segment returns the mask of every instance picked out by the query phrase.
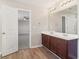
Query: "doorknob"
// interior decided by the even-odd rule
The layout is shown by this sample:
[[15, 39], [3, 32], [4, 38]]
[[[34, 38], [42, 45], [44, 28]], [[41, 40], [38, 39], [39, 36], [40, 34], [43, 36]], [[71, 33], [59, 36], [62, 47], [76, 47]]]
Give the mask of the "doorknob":
[[6, 34], [4, 31], [2, 34]]

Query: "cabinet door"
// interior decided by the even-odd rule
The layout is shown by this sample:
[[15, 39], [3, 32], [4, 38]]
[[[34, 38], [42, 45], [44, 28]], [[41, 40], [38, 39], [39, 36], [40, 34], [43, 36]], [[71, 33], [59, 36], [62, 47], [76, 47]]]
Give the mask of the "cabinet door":
[[2, 6], [2, 55], [5, 56], [9, 54], [17, 51], [18, 49], [18, 13], [16, 9], [14, 8], [12, 8], [8, 6], [3, 5], [5, 6]]
[[72, 40], [68, 41], [68, 56], [69, 58], [67, 59], [77, 59], [78, 55], [77, 57], [78, 47], [78, 40], [76, 39], [74, 40]]
[[42, 34], [42, 44], [49, 49], [49, 36], [44, 34]]
[[50, 37], [50, 49], [53, 53], [57, 53], [56, 50], [56, 38], [51, 36]]
[[63, 59], [67, 59], [67, 49], [66, 51], [67, 47], [67, 41], [66, 41], [63, 39], [58, 38], [54, 37], [49, 38], [51, 39], [50, 44], [50, 49], [52, 52], [56, 54]]
[[67, 59], [67, 41], [63, 39], [57, 38], [56, 37], [56, 41], [55, 45], [56, 43], [55, 49], [56, 47], [56, 54], [62, 58], [63, 59]]

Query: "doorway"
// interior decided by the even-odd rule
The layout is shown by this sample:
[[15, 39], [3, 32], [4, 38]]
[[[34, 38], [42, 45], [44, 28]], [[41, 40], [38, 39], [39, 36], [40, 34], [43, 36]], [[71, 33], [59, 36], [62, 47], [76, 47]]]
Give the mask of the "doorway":
[[30, 19], [31, 21], [30, 17], [31, 19], [30, 15], [31, 17], [31, 12], [29, 11], [22, 10], [18, 10], [18, 48], [21, 49], [30, 48], [31, 38], [31, 29], [30, 24], [31, 26], [31, 22]]

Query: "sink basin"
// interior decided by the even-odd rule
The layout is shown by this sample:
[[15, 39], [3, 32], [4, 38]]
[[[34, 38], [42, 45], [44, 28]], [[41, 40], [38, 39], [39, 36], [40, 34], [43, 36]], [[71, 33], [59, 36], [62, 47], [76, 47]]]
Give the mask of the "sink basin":
[[52, 34], [53, 34], [53, 32], [49, 32]]
[[63, 36], [68, 36], [68, 34], [64, 33], [63, 32]]

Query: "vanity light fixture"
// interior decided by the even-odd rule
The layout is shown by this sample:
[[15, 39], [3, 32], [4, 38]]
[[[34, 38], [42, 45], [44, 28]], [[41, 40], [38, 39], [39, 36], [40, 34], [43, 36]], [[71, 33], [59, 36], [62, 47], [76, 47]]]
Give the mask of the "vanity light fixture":
[[48, 13], [50, 17], [56, 9], [56, 7], [54, 8], [49, 9], [49, 12]]
[[52, 15], [53, 11], [49, 11], [48, 14], [50, 17]]
[[62, 3], [61, 6], [65, 6], [66, 5], [72, 1], [74, 0], [67, 0], [67, 1]]
[[69, 0], [66, 2], [71, 2], [73, 0]]
[[51, 12], [56, 10], [56, 6], [55, 8], [53, 8], [49, 11]]

